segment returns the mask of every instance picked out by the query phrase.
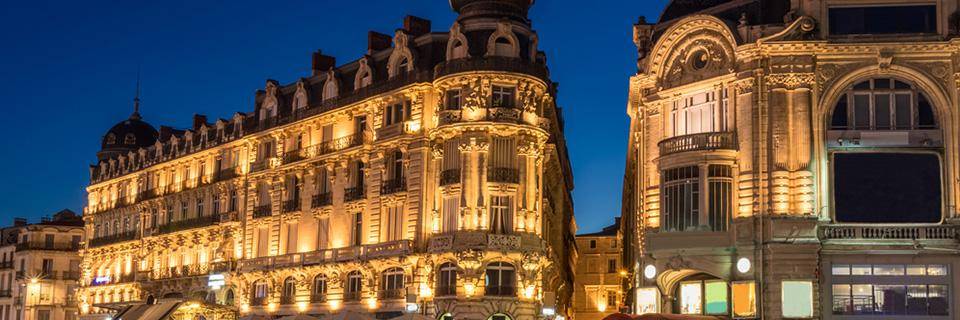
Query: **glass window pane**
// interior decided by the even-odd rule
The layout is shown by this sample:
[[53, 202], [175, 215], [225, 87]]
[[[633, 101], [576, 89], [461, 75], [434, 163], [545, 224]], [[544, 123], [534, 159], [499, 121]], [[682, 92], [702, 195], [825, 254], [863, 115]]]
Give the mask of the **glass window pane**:
[[906, 288], [902, 285], [874, 285], [874, 297], [878, 312], [889, 315], [900, 315], [905, 314], [906, 296]]
[[870, 102], [869, 95], [858, 94], [854, 96], [854, 128], [860, 130], [870, 129]]
[[907, 265], [906, 268], [906, 274], [909, 275], [924, 275], [926, 274], [924, 265]]
[[851, 275], [871, 275], [872, 273], [872, 266], [870, 265], [853, 265], [851, 269]]
[[891, 79], [875, 79], [874, 82], [874, 88], [877, 89], [888, 89], [891, 87], [890, 83]]
[[836, 284], [832, 286], [833, 302], [833, 314], [852, 314], [852, 309], [851, 288], [849, 284]]
[[948, 289], [946, 285], [930, 285], [928, 288], [928, 315], [948, 315], [948, 307], [949, 303], [948, 298]]
[[923, 129], [936, 128], [935, 117], [933, 111], [929, 103], [923, 94], [918, 94], [918, 104], [917, 109], [918, 127]]
[[732, 306], [734, 317], [752, 317], [756, 316], [756, 291], [755, 282], [751, 281], [747, 282], [734, 282], [731, 287], [733, 304]]
[[708, 281], [704, 284], [706, 307], [706, 314], [727, 314], [728, 312], [727, 308], [728, 304], [727, 293], [727, 283], [723, 281]]
[[811, 281], [782, 281], [782, 312], [784, 317], [801, 318], [813, 317], [813, 285]]
[[638, 314], [653, 313], [659, 313], [659, 292], [658, 288], [654, 287], [652, 288], [641, 288], [637, 289], [637, 298]]
[[835, 275], [850, 275], [850, 265], [832, 265], [832, 274]]
[[842, 95], [839, 99], [835, 107], [832, 115], [831, 128], [834, 129], [846, 129], [848, 126], [848, 124], [847, 95]]
[[680, 312], [683, 314], [702, 314], [702, 290], [700, 281], [681, 283], [680, 292], [681, 303], [680, 308]]
[[853, 314], [869, 314], [873, 313], [874, 309], [873, 290], [872, 285], [867, 284], [867, 285], [860, 284], [858, 285], [852, 285], [852, 294]]
[[904, 275], [904, 265], [875, 265], [873, 271], [873, 275], [887, 275], [885, 276], [894, 275]]
[[907, 285], [906, 312], [907, 315], [925, 315], [927, 312], [927, 285]]
[[948, 274], [947, 267], [944, 265], [929, 265], [927, 268], [927, 275], [934, 276], [943, 276]]
[[886, 94], [878, 94], [874, 96], [875, 100], [875, 115], [874, 119], [875, 123], [876, 130], [889, 130], [891, 125], [890, 97], [890, 95]]
[[895, 116], [896, 120], [895, 123], [897, 129], [906, 130], [911, 128], [912, 119], [911, 106], [911, 94], [895, 94]]

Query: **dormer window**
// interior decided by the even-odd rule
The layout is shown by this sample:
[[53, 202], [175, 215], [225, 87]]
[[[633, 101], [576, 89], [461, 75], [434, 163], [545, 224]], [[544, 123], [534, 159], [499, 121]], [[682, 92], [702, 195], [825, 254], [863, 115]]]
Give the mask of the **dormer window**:
[[132, 134], [126, 134], [124, 140], [124, 144], [127, 145], [135, 145], [136, 143], [136, 137]]
[[494, 55], [499, 56], [506, 56], [508, 57], [513, 55], [514, 50], [513, 45], [509, 39], [505, 37], [500, 37], [495, 40], [494, 51]]
[[109, 133], [106, 138], [106, 144], [110, 145], [115, 144], [116, 144], [117, 138], [113, 133]]
[[910, 5], [901, 5], [838, 6], [829, 8], [829, 26], [831, 35], [879, 35], [902, 34], [936, 34], [938, 21], [936, 4], [924, 4]]
[[491, 107], [498, 108], [513, 108], [515, 105], [515, 87], [509, 86], [494, 85], [492, 88], [491, 99]]
[[467, 54], [466, 46], [459, 40], [454, 40], [453, 44], [451, 48], [452, 52], [451, 53], [451, 59], [456, 59], [465, 58]]

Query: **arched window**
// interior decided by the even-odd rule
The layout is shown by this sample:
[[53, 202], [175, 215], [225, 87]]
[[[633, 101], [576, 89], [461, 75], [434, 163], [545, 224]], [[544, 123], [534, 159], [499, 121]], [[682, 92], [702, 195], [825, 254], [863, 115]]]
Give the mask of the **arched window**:
[[885, 78], [879, 78], [862, 81], [852, 86], [838, 99], [831, 117], [830, 130], [918, 130], [937, 129], [937, 124], [932, 107], [927, 97], [915, 85], [897, 79]]
[[439, 270], [436, 288], [436, 296], [455, 296], [457, 293], [457, 265], [450, 262], [448, 262], [441, 265], [438, 269]]
[[397, 66], [397, 70], [398, 74], [401, 74], [407, 72], [409, 67], [409, 61], [406, 57], [402, 58], [401, 59]]
[[106, 138], [106, 144], [110, 145], [115, 144], [116, 144], [117, 138], [115, 134], [111, 133], [109, 133]]
[[327, 73], [327, 78], [324, 84], [322, 94], [323, 100], [327, 100], [335, 98], [338, 96], [339, 87], [335, 79], [335, 75], [332, 71]]
[[325, 302], [327, 294], [327, 279], [325, 275], [321, 274], [316, 276], [313, 281], [313, 285], [311, 293], [311, 302]]
[[404, 281], [404, 271], [400, 268], [390, 268], [382, 273], [380, 287], [380, 299], [395, 299], [404, 297], [405, 292]]
[[127, 135], [126, 133], [124, 140], [124, 144], [129, 145], [135, 145], [136, 143], [136, 138], [132, 133], [128, 133]]
[[462, 41], [458, 40], [454, 40], [453, 44], [451, 46], [451, 60], [456, 59], [465, 58], [467, 55], [467, 48]]
[[362, 274], [358, 271], [352, 271], [347, 275], [345, 292], [344, 301], [356, 301], [360, 300], [362, 289]]
[[514, 265], [504, 262], [494, 262], [487, 265], [485, 273], [485, 295], [492, 296], [514, 296], [516, 293], [516, 277]]
[[268, 301], [268, 297], [270, 289], [268, 284], [266, 280], [258, 280], [253, 284], [251, 292], [251, 305], [266, 305]]
[[943, 134], [940, 130], [932, 101], [915, 83], [897, 78], [875, 78], [856, 82], [841, 93], [831, 113], [825, 143], [830, 160], [828, 170], [831, 170], [832, 189], [831, 200], [833, 217], [836, 222], [857, 223], [940, 223], [944, 212], [942, 181], [944, 177], [941, 155], [943, 151]]
[[491, 316], [488, 320], [512, 320], [512, 318], [505, 314], [499, 313]]
[[293, 304], [295, 300], [296, 294], [296, 280], [292, 277], [288, 277], [284, 280], [283, 285], [281, 299], [281, 304]]
[[232, 289], [228, 289], [226, 293], [225, 292], [224, 303], [222, 304], [229, 306], [233, 306], [235, 301], [235, 294], [233, 290]]

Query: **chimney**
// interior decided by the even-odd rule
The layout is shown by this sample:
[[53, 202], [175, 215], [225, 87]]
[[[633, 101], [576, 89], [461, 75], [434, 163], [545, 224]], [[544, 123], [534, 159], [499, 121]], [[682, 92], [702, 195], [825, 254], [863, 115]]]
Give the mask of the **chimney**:
[[368, 31], [368, 53], [371, 53], [390, 48], [392, 42], [392, 38], [391, 36], [373, 31]]
[[403, 29], [414, 38], [431, 32], [431, 21], [427, 19], [422, 18], [410, 15], [404, 17], [403, 25]]
[[26, 226], [27, 224], [27, 219], [25, 218], [21, 218], [17, 217], [19, 218], [14, 218], [14, 226], [18, 226], [16, 227], [22, 226]]
[[198, 114], [194, 114], [193, 121], [193, 130], [198, 130], [203, 126], [207, 124], [207, 117], [204, 115]]
[[315, 76], [323, 73], [332, 68], [336, 67], [336, 59], [335, 57], [322, 54], [321, 50], [318, 50], [312, 54], [312, 75]]

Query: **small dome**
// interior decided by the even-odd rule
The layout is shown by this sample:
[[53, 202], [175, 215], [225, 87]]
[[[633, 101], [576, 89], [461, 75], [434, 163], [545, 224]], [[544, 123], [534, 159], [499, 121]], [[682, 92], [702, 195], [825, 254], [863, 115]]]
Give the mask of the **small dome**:
[[151, 125], [141, 120], [138, 114], [134, 113], [130, 118], [115, 125], [107, 132], [103, 138], [101, 146], [101, 152], [123, 152], [135, 150], [153, 145], [156, 141], [158, 137], [158, 131]]
[[528, 10], [533, 4], [535, 0], [449, 0], [452, 8], [459, 14], [458, 21], [467, 20], [477, 18], [492, 18], [496, 19], [505, 18], [509, 18], [525, 24], [528, 23], [527, 16]]
[[663, 22], [671, 20], [691, 14], [722, 4], [732, 1], [730, 0], [672, 0], [666, 7], [660, 17], [659, 21]]

